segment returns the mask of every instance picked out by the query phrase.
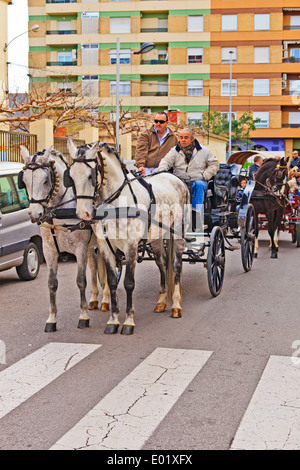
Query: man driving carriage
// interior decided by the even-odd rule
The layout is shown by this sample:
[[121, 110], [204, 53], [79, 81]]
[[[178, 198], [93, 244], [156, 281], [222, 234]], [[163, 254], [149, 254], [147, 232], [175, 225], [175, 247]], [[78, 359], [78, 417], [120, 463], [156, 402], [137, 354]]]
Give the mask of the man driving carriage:
[[194, 209], [201, 210], [201, 206], [204, 201], [204, 197], [208, 182], [219, 170], [219, 163], [216, 156], [207, 147], [201, 146], [197, 139], [195, 139], [191, 129], [186, 128], [181, 131], [178, 144], [169, 151], [159, 164], [158, 171], [166, 171], [172, 169], [174, 174], [182, 180], [186, 182], [192, 182], [192, 206]]

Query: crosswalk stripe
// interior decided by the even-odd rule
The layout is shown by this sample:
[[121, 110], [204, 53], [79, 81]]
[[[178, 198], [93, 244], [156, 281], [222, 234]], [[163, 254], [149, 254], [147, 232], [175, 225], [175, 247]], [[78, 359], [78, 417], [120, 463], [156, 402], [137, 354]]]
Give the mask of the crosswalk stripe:
[[0, 419], [65, 372], [74, 366], [83, 359], [100, 347], [101, 345], [90, 344], [62, 343], [55, 342], [48, 344], [4, 370], [0, 374]]
[[100, 450], [133, 450], [140, 449], [172, 407], [189, 384], [201, 369], [209, 358], [212, 352], [208, 351], [162, 348], [158, 348], [150, 355], [126, 377], [83, 418], [50, 449], [53, 450], [79, 449]]
[[300, 365], [293, 360], [294, 358], [278, 356], [270, 356], [269, 360], [242, 420], [231, 447], [232, 450], [300, 450]]

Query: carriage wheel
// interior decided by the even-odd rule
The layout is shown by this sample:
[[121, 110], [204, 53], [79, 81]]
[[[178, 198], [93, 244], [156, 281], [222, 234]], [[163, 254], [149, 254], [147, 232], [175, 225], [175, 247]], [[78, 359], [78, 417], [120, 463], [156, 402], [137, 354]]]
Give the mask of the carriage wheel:
[[246, 215], [245, 226], [241, 230], [241, 250], [242, 264], [245, 271], [247, 272], [251, 270], [253, 262], [255, 243], [255, 228], [256, 230], [255, 221], [255, 214], [253, 205], [249, 204]]
[[215, 297], [219, 295], [221, 291], [223, 283], [224, 278], [225, 266], [225, 245], [224, 236], [222, 231], [220, 227], [215, 226], [211, 233], [210, 240], [210, 244], [208, 249], [207, 266], [207, 272], [209, 289], [213, 297]]
[[295, 242], [297, 247], [300, 247], [300, 224], [299, 222], [295, 224], [294, 232]]

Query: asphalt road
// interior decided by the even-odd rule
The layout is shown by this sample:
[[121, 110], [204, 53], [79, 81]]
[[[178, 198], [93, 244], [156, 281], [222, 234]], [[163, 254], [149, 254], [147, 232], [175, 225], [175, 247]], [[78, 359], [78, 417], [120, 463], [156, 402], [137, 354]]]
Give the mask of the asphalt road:
[[[179, 398], [158, 424], [143, 445], [143, 449], [160, 450], [197, 449], [225, 450], [229, 449], [270, 356], [293, 356], [295, 342], [300, 340], [298, 295], [300, 274], [299, 250], [292, 243], [290, 234], [281, 234], [279, 256], [276, 261], [269, 257], [267, 237], [265, 232], [260, 236], [260, 251], [251, 271], [247, 273], [243, 271], [239, 251], [226, 253], [225, 279], [221, 294], [213, 299], [209, 292], [205, 268], [201, 265], [184, 264], [183, 283], [183, 318], [171, 319], [169, 307], [164, 313], [153, 313], [153, 308], [158, 297], [159, 278], [156, 266], [148, 261], [137, 266], [135, 291], [136, 327], [133, 335], [126, 337], [119, 334], [108, 336], [103, 334], [108, 314], [97, 311], [91, 312], [90, 329], [77, 330], [79, 311], [79, 295], [75, 281], [77, 264], [70, 262], [59, 265], [58, 314], [57, 333], [43, 333], [48, 313], [47, 269], [44, 264], [37, 279], [31, 282], [21, 282], [13, 269], [0, 274], [1, 309], [0, 314], [0, 340], [6, 349], [5, 364], [0, 364], [0, 374], [50, 342], [95, 344], [101, 347], [19, 405], [0, 419], [0, 449], [49, 449], [100, 401], [136, 368], [157, 348], [183, 349], [212, 352], [210, 358], [192, 379]], [[119, 290], [120, 304], [124, 313], [125, 299], [122, 281]]]

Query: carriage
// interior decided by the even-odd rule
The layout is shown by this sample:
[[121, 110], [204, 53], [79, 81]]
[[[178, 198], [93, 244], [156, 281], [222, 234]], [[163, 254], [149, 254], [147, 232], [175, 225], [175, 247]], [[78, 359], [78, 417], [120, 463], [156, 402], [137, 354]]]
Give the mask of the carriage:
[[[92, 296], [97, 297], [96, 270], [93, 253], [94, 235], [97, 239], [99, 270], [99, 278], [102, 282], [103, 296], [101, 306], [105, 303], [108, 292], [110, 296], [110, 316], [105, 329], [106, 335], [118, 332], [120, 311], [116, 292], [120, 279], [123, 265], [125, 265], [124, 286], [127, 294], [126, 317], [121, 330], [122, 335], [132, 334], [134, 329], [134, 307], [132, 297], [134, 286], [135, 263], [154, 259], [160, 271], [160, 284], [159, 297], [153, 312], [162, 312], [166, 309], [167, 299], [171, 298], [173, 318], [180, 318], [182, 314], [181, 303], [182, 262], [203, 263], [207, 270], [208, 283], [211, 294], [216, 297], [221, 292], [225, 270], [225, 250], [241, 249], [243, 267], [246, 272], [251, 269], [253, 260], [255, 221], [254, 212], [245, 189], [243, 201], [238, 201], [237, 192], [241, 176], [241, 165], [221, 164], [219, 172], [208, 184], [204, 207], [204, 219], [197, 223], [198, 213], [192, 212], [192, 221], [186, 231], [185, 214], [190, 212], [191, 193], [187, 184], [168, 172], [159, 173], [154, 176], [144, 178], [127, 170], [121, 157], [114, 148], [98, 142], [77, 148], [69, 138], [69, 150], [73, 164], [68, 164], [62, 155], [50, 148], [31, 156], [25, 148], [21, 149], [25, 164], [24, 170], [19, 174], [19, 187], [25, 187], [28, 195], [32, 220], [41, 224], [45, 256], [49, 275], [50, 310], [45, 331], [56, 331], [57, 257], [63, 246], [77, 257], [77, 280], [81, 301], [80, 328], [89, 326], [88, 305], [85, 298], [87, 253], [91, 254]], [[238, 242], [235, 247], [232, 243], [233, 239]], [[120, 235], [124, 229], [124, 236]]]
[[[295, 243], [296, 247], [300, 247], [300, 197], [295, 191], [292, 195], [290, 192], [284, 202], [284, 210], [283, 215], [280, 222], [279, 228], [279, 232], [285, 232], [290, 233], [292, 238], [292, 242]], [[235, 164], [239, 164], [243, 166], [249, 157], [255, 155], [259, 154], [261, 152], [247, 151], [243, 151], [239, 152], [236, 152], [231, 155], [227, 163]], [[269, 225], [268, 220], [265, 214], [261, 213], [258, 216], [258, 226], [259, 230], [268, 230]], [[260, 154], [265, 157], [263, 153]]]
[[[242, 177], [242, 166], [238, 164], [229, 164], [221, 163], [218, 173], [209, 181], [204, 201], [204, 208], [202, 218], [196, 210], [192, 208], [192, 215], [191, 222], [186, 233], [186, 248], [183, 254], [182, 261], [191, 264], [202, 263], [206, 269], [208, 285], [211, 294], [214, 298], [219, 295], [223, 285], [225, 270], [225, 256], [226, 250], [231, 251], [240, 250], [242, 265], [246, 273], [251, 270], [253, 261], [255, 232], [255, 223], [253, 207], [245, 197], [243, 202], [238, 200], [238, 191]], [[138, 262], [153, 259], [150, 245], [146, 245], [146, 249], [140, 245]], [[190, 203], [192, 203], [192, 183], [185, 182], [189, 188], [190, 196]]]

